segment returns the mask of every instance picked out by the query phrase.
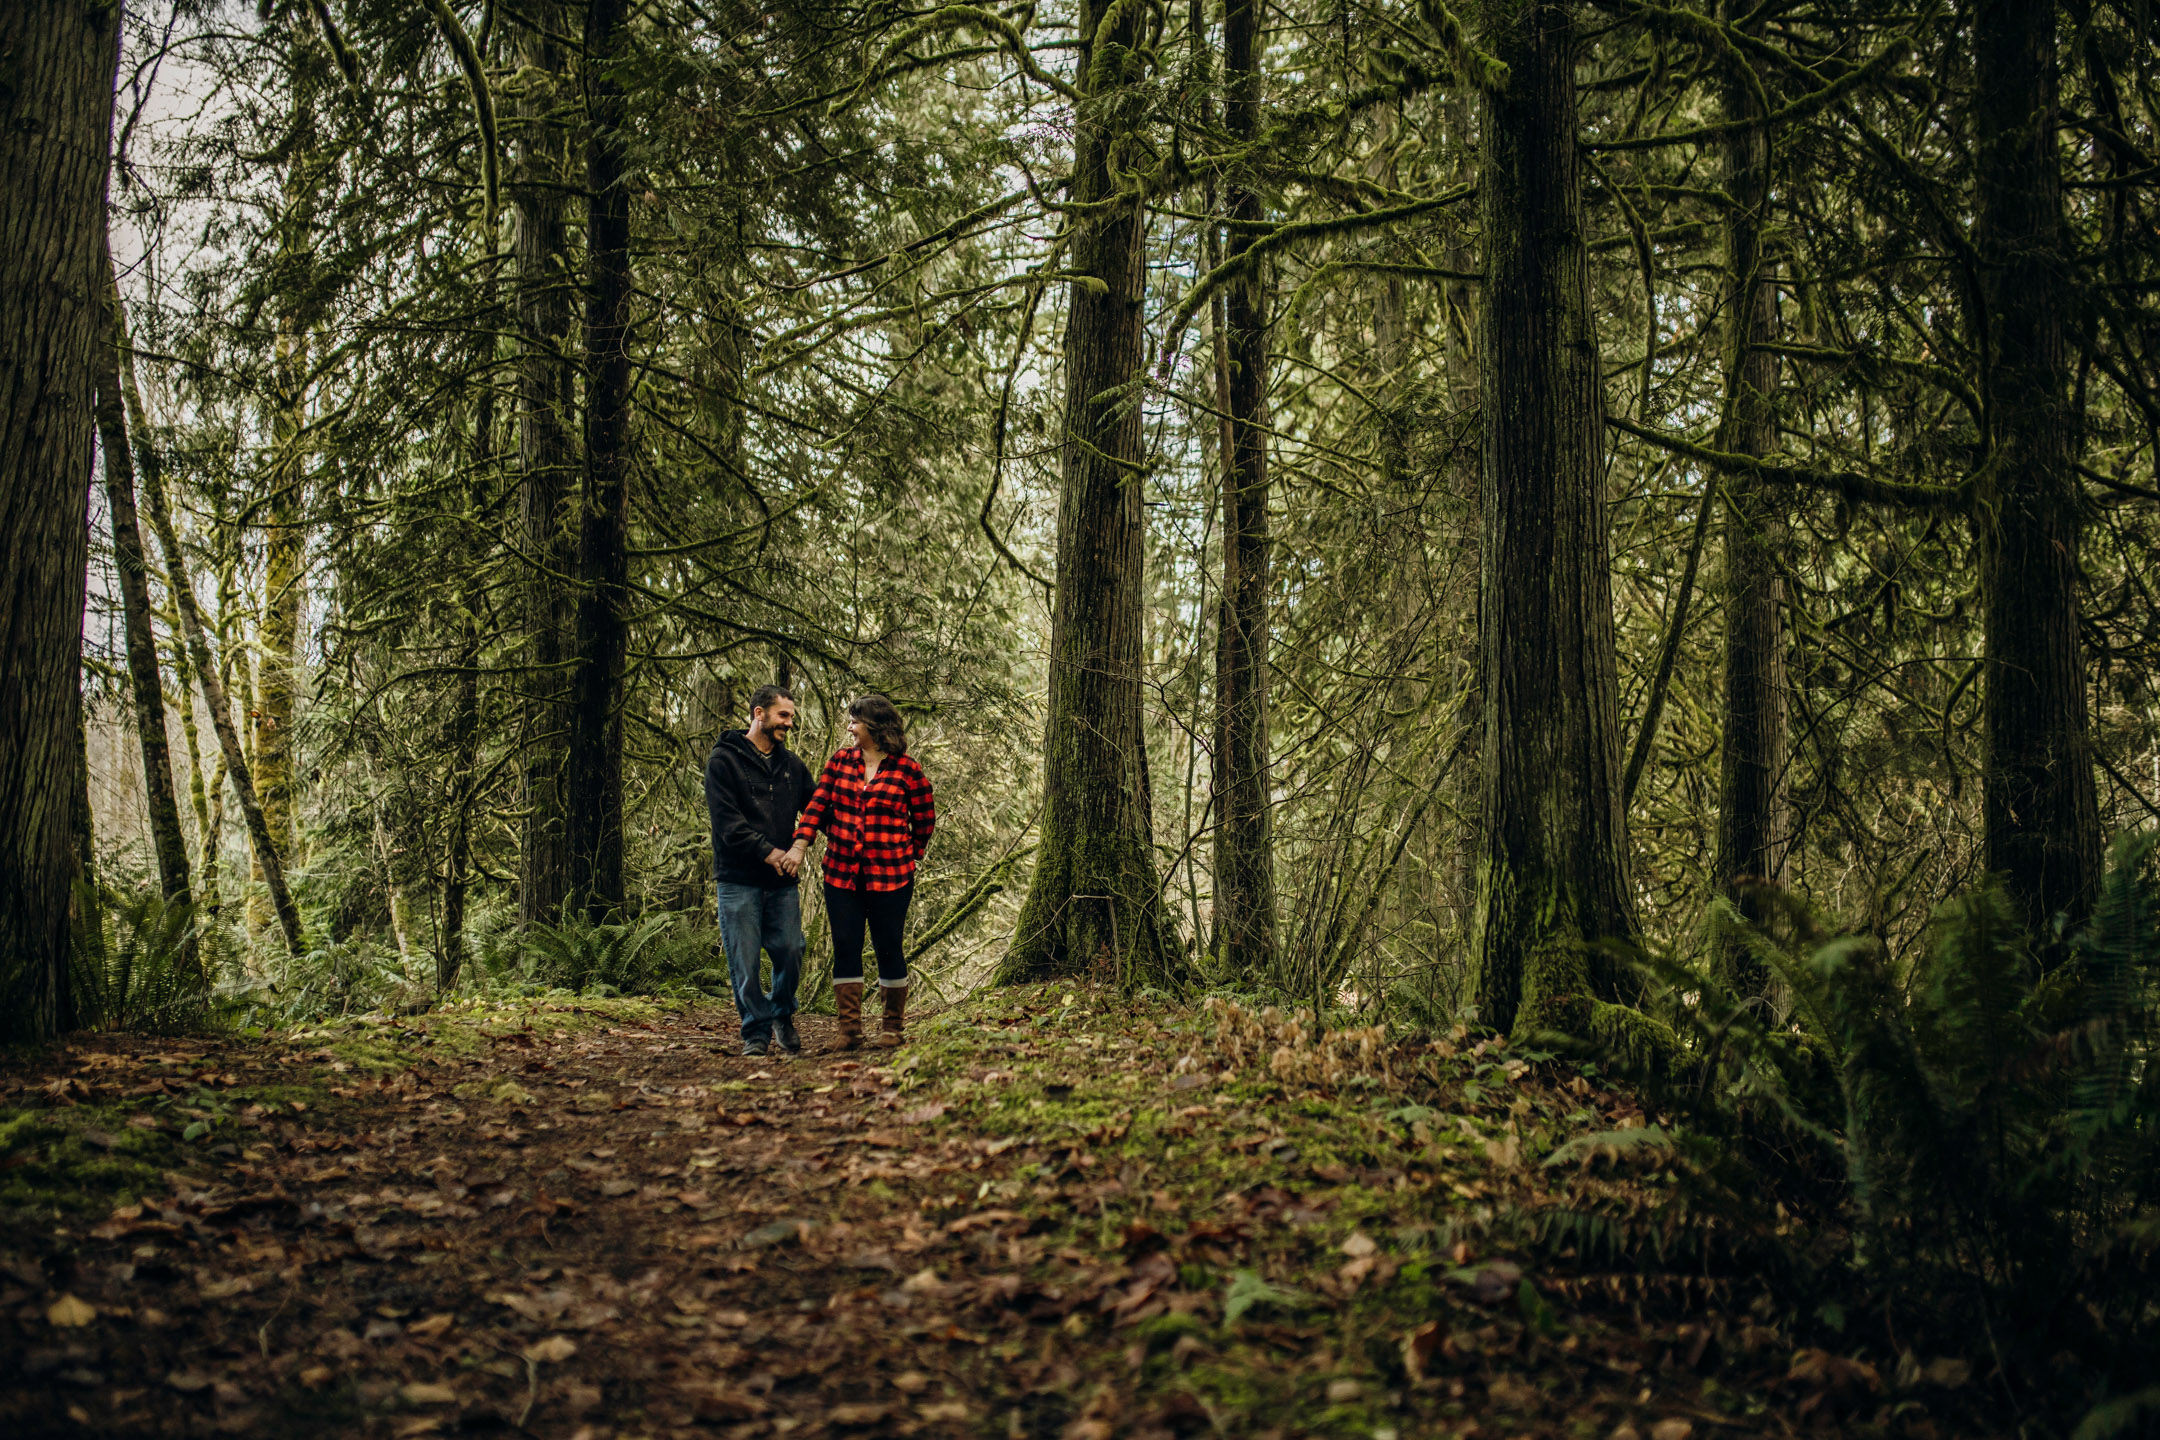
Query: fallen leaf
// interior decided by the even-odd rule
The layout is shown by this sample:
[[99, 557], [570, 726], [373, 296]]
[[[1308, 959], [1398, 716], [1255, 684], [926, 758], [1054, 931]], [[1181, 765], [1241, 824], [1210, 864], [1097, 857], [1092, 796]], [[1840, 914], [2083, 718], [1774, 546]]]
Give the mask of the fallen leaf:
[[166, 1376], [165, 1383], [169, 1388], [184, 1394], [195, 1394], [210, 1387], [212, 1381], [210, 1377], [199, 1372], [191, 1371], [173, 1371]]
[[406, 1327], [406, 1334], [423, 1338], [430, 1338], [440, 1335], [455, 1323], [455, 1316], [448, 1313], [442, 1313], [414, 1322]]
[[399, 1387], [400, 1397], [409, 1405], [445, 1405], [457, 1403], [457, 1394], [450, 1385], [434, 1382], [409, 1382]]
[[335, 1377], [335, 1373], [330, 1367], [318, 1364], [306, 1367], [299, 1371], [297, 1377], [300, 1384], [311, 1389], [322, 1389], [328, 1386]]
[[919, 1371], [909, 1370], [893, 1378], [892, 1384], [896, 1388], [909, 1395], [920, 1393], [930, 1385], [930, 1377]]
[[95, 1320], [98, 1312], [94, 1307], [71, 1294], [63, 1294], [47, 1309], [47, 1320], [56, 1327], [73, 1328], [89, 1325]]
[[942, 1102], [933, 1102], [904, 1113], [900, 1118], [905, 1123], [913, 1124], [924, 1123], [935, 1120], [947, 1113], [949, 1106]]
[[965, 1403], [958, 1401], [946, 1401], [921, 1405], [917, 1408], [916, 1415], [925, 1421], [963, 1423], [969, 1420], [972, 1412]]
[[522, 1353], [527, 1360], [537, 1363], [561, 1363], [578, 1353], [578, 1345], [565, 1336], [557, 1334], [545, 1337], [527, 1346]]
[[1675, 1417], [1657, 1421], [1650, 1430], [1650, 1440], [1689, 1440], [1694, 1428], [1692, 1422], [1682, 1418]]
[[833, 1408], [827, 1415], [828, 1422], [833, 1425], [852, 1428], [866, 1427], [881, 1423], [891, 1412], [890, 1406], [872, 1404], [843, 1404]]
[[1378, 1248], [1375, 1241], [1360, 1230], [1351, 1234], [1339, 1248], [1341, 1253], [1352, 1259], [1360, 1259], [1372, 1256]]
[[1332, 1404], [1341, 1404], [1353, 1402], [1361, 1398], [1364, 1392], [1364, 1388], [1361, 1382], [1353, 1378], [1343, 1378], [1331, 1381], [1327, 1388], [1327, 1399]]

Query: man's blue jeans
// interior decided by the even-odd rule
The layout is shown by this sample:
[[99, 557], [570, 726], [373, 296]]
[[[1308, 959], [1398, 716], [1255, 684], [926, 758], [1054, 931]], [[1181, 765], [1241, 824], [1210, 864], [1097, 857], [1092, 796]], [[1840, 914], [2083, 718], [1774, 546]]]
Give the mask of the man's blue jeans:
[[[720, 882], [716, 887], [718, 916], [744, 1041], [770, 1038], [776, 1019], [793, 1016], [806, 946], [802, 929], [799, 896], [796, 886], [769, 888]], [[770, 996], [765, 993], [760, 978], [760, 951], [771, 955], [773, 976]]]

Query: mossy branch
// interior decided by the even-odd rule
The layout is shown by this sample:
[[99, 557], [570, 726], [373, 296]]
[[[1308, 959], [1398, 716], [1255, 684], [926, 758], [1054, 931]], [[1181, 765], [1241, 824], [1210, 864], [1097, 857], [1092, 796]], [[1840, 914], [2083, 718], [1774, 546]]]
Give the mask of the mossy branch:
[[1034, 58], [1021, 32], [1008, 20], [978, 6], [950, 6], [903, 31], [886, 45], [857, 86], [829, 105], [828, 115], [839, 115], [854, 107], [865, 93], [884, 79], [894, 59], [920, 40], [971, 25], [994, 36], [1013, 57], [1025, 75], [1075, 103], [1083, 97], [1074, 87], [1041, 68]]
[[1306, 240], [1340, 237], [1377, 229], [1451, 205], [1475, 193], [1471, 184], [1451, 188], [1439, 195], [1382, 210], [1282, 225], [1241, 252], [1211, 269], [1182, 300], [1168, 325], [1159, 363], [1159, 377], [1166, 378], [1185, 329], [1219, 289], [1248, 273], [1273, 254]]
[[474, 111], [480, 138], [482, 178], [486, 212], [486, 227], [492, 243], [499, 211], [499, 177], [497, 127], [492, 97], [478, 48], [446, 0], [427, 0], [428, 7], [465, 76]]
[[1970, 505], [1980, 472], [1975, 472], [1953, 485], [1933, 485], [1883, 480], [1860, 472], [1774, 464], [1750, 456], [1716, 450], [1608, 415], [1605, 424], [1676, 455], [1691, 459], [1722, 473], [1754, 474], [1764, 480], [1838, 492], [1851, 501], [1915, 508], [1961, 511]]
[[1500, 94], [1506, 87], [1510, 78], [1509, 66], [1476, 46], [1458, 19], [1441, 0], [1419, 0], [1418, 10], [1440, 41], [1441, 46], [1463, 82], [1486, 94]]

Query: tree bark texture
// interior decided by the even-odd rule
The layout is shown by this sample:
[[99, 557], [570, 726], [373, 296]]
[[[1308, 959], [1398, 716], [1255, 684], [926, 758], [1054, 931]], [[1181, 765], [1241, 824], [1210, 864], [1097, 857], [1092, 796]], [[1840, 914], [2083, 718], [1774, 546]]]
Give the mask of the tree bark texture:
[[2078, 609], [2080, 526], [2072, 459], [2065, 311], [2073, 302], [2063, 229], [2058, 124], [2057, 7], [2034, 0], [1980, 0], [1975, 13], [1975, 159], [1978, 199], [1975, 233], [1986, 314], [1984, 389], [1989, 449], [1976, 499], [1985, 622], [1983, 728], [1984, 842], [1987, 867], [2001, 875], [2029, 924], [2044, 932], [2059, 913], [2078, 919], [2090, 903], [2102, 860]]
[[569, 358], [574, 278], [570, 273], [561, 188], [567, 174], [562, 132], [554, 117], [563, 58], [551, 33], [561, 22], [560, 7], [546, 2], [536, 9], [536, 27], [521, 30], [518, 41], [529, 85], [519, 105], [518, 157], [513, 198], [518, 214], [514, 252], [520, 349], [518, 364], [518, 435], [522, 545], [529, 569], [522, 589], [525, 627], [523, 809], [519, 866], [519, 921], [526, 926], [558, 920], [570, 883], [568, 835], [562, 785], [570, 724], [566, 667], [571, 653], [571, 599], [577, 532], [570, 502], [578, 475], [570, 428], [575, 411], [574, 367]]
[[1486, 48], [1511, 68], [1508, 84], [1483, 102], [1481, 198], [1485, 261], [1480, 349], [1483, 431], [1480, 645], [1484, 718], [1482, 817], [1485, 831], [1478, 890], [1479, 1001], [1483, 1019], [1503, 1031], [1548, 1029], [1585, 1034], [1593, 1003], [1623, 997], [1620, 968], [1593, 947], [1599, 941], [1633, 935], [1621, 802], [1615, 644], [1610, 591], [1610, 539], [1603, 492], [1604, 443], [1597, 341], [1589, 305], [1578, 157], [1572, 5], [1562, 0], [1493, 0], [1487, 7]]
[[[1713, 881], [1749, 920], [1762, 919], [1759, 886], [1785, 883], [1790, 843], [1786, 656], [1780, 559], [1785, 533], [1780, 494], [1753, 475], [1725, 476], [1723, 688], [1719, 802]], [[1763, 240], [1771, 194], [1771, 143], [1766, 129], [1735, 130], [1726, 140], [1725, 280], [1723, 297], [1726, 388], [1720, 450], [1765, 457], [1777, 447], [1778, 357], [1761, 348], [1777, 339], [1777, 294]], [[1741, 76], [1729, 74], [1723, 84], [1727, 121], [1761, 120], [1761, 106]], [[1761, 966], [1739, 950], [1723, 958], [1743, 991], [1761, 988]]]
[[627, 347], [630, 299], [628, 191], [624, 183], [623, 96], [604, 66], [619, 42], [625, 0], [592, 0], [588, 13], [585, 78], [589, 118], [587, 185], [589, 198], [584, 450], [569, 754], [565, 765], [571, 892], [579, 909], [595, 918], [620, 910], [624, 897], [621, 695], [626, 647], [630, 366]]
[[103, 332], [96, 353], [96, 414], [123, 618], [123, 632], [144, 775], [149, 825], [163, 894], [170, 903], [191, 904], [190, 864], [181, 819], [168, 732], [146, 557], [135, 497], [135, 471], [121, 386], [121, 350], [127, 341], [109, 243], [100, 249]]
[[294, 64], [291, 153], [286, 165], [275, 268], [279, 310], [270, 416], [272, 466], [269, 495], [264, 509], [265, 557], [252, 760], [254, 779], [270, 835], [280, 856], [290, 861], [297, 852], [293, 789], [293, 727], [297, 714], [299, 645], [306, 565], [305, 490], [308, 455], [307, 386], [314, 288], [313, 263], [314, 115], [308, 62], [313, 44], [311, 25], [293, 26]]
[[79, 868], [75, 812], [80, 743], [79, 676], [87, 559], [88, 491], [93, 465], [93, 377], [102, 293], [98, 268], [118, 35], [118, 9], [66, 0], [13, 0], [0, 8], [0, 56], [6, 56], [7, 84], [0, 92], [0, 1038], [50, 1037], [72, 1020], [69, 983], [70, 917]]
[[[1145, 462], [1140, 395], [1144, 356], [1144, 239], [1139, 206], [1121, 202], [1087, 218], [1073, 248], [1074, 269], [1089, 280], [1069, 286], [1057, 557], [1045, 746], [1044, 813], [1035, 876], [998, 978], [1013, 983], [1096, 969], [1123, 979], [1168, 974], [1169, 954], [1153, 852], [1149, 786], [1142, 729], [1142, 606]], [[1140, 34], [1140, 8], [1110, 0], [1082, 0], [1079, 33], [1090, 37], [1077, 62], [1085, 98], [1077, 105], [1072, 199], [1082, 212], [1116, 195], [1115, 171], [1128, 137], [1135, 92], [1124, 76]]]
[[[1237, 974], [1268, 975], [1275, 963], [1275, 907], [1269, 784], [1269, 477], [1267, 465], [1268, 328], [1264, 277], [1255, 270], [1229, 285], [1224, 307], [1228, 360], [1224, 478], [1223, 587], [1218, 616], [1214, 879], [1214, 953]], [[1256, 0], [1229, 0], [1224, 21], [1225, 113], [1233, 144], [1249, 144], [1259, 131], [1262, 88], [1257, 64], [1259, 17]], [[1263, 214], [1261, 198], [1248, 184], [1237, 183], [1227, 190], [1231, 259], [1250, 249]]]
[[[472, 579], [460, 603], [460, 639], [451, 711], [443, 739], [452, 758], [448, 796], [452, 806], [443, 879], [437, 983], [438, 994], [448, 993], [457, 984], [465, 961], [465, 924], [471, 877], [471, 833], [480, 738], [479, 685], [482, 637], [479, 615], [487, 600]], [[494, 456], [495, 394], [491, 387], [482, 387], [475, 408], [472, 466], [466, 494], [466, 513], [476, 518], [484, 512], [486, 498], [482, 480]], [[468, 577], [478, 576], [478, 568], [467, 565]]]
[[[257, 864], [290, 953], [298, 959], [307, 953], [302, 923], [286, 879], [283, 858], [269, 830], [221, 674], [214, 659], [164, 489], [161, 457], [151, 440], [128, 352], [122, 350], [120, 382], [135, 450], [136, 469], [151, 526], [164, 557], [167, 585], [179, 617], [181, 634], [218, 739], [225, 770], [241, 808]], [[214, 810], [205, 852], [216, 843], [222, 815]], [[213, 787], [222, 806], [223, 781]]]

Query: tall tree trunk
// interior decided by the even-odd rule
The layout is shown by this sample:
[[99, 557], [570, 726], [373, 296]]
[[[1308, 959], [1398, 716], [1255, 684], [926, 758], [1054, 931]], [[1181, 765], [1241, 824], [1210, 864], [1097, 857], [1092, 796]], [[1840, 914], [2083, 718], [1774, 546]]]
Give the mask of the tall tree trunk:
[[1610, 587], [1610, 542], [1603, 490], [1604, 444], [1598, 347], [1589, 301], [1579, 172], [1572, 5], [1568, 0], [1488, 0], [1486, 47], [1511, 69], [1505, 89], [1484, 98], [1481, 201], [1486, 256], [1480, 345], [1483, 439], [1480, 651], [1483, 664], [1483, 838], [1478, 899], [1479, 1001], [1484, 1019], [1501, 1030], [1586, 1032], [1593, 1001], [1622, 998], [1621, 976], [1592, 944], [1633, 935], [1620, 791], [1616, 665]]
[[620, 41], [625, 0], [591, 0], [587, 19], [585, 80], [590, 130], [587, 149], [588, 233], [587, 309], [585, 323], [585, 426], [569, 756], [565, 768], [572, 896], [582, 912], [596, 917], [619, 911], [624, 901], [621, 695], [626, 649], [628, 488], [627, 484], [630, 375], [627, 341], [630, 298], [628, 191], [624, 182], [623, 96], [605, 69]]
[[[123, 631], [144, 776], [152, 843], [165, 899], [183, 905], [191, 902], [190, 868], [174, 778], [145, 554], [135, 500], [135, 474], [120, 380], [121, 349], [127, 342], [109, 244], [101, 248], [104, 329], [96, 357], [96, 410], [123, 618]], [[191, 930], [185, 958], [192, 967], [196, 960]]]
[[2102, 842], [2094, 782], [2078, 605], [2080, 529], [2072, 460], [2065, 312], [2073, 302], [2063, 229], [2058, 124], [2057, 6], [2035, 0], [1979, 0], [1975, 14], [1975, 164], [1978, 198], [1975, 232], [1987, 318], [1983, 387], [1990, 446], [1977, 498], [1986, 634], [1984, 658], [1984, 830], [1987, 867], [2002, 876], [2030, 926], [2044, 932], [2059, 913], [2078, 919], [2089, 904], [2100, 871]]
[[[1275, 958], [1275, 905], [1269, 786], [1269, 546], [1267, 445], [1268, 333], [1264, 276], [1256, 269], [1229, 285], [1223, 312], [1228, 352], [1226, 449], [1223, 472], [1224, 524], [1223, 584], [1218, 627], [1214, 919], [1216, 952], [1237, 974], [1270, 975]], [[1257, 0], [1228, 0], [1224, 21], [1225, 113], [1233, 145], [1248, 145], [1259, 132], [1261, 97]], [[1231, 259], [1250, 249], [1263, 216], [1261, 198], [1242, 180], [1227, 190]]]
[[[144, 506], [164, 559], [167, 585], [179, 617], [181, 634], [219, 742], [225, 767], [241, 809], [272, 906], [291, 954], [298, 959], [307, 953], [300, 916], [286, 880], [282, 856], [270, 834], [219, 669], [213, 656], [163, 486], [162, 458], [150, 439], [129, 353], [120, 351], [120, 379]], [[215, 844], [218, 825], [214, 819], [205, 849]]]
[[[292, 26], [292, 110], [274, 269], [279, 311], [272, 380], [270, 493], [263, 512], [266, 527], [262, 614], [258, 637], [258, 677], [252, 739], [253, 776], [269, 833], [279, 854], [289, 861], [297, 854], [293, 802], [293, 728], [297, 711], [300, 623], [303, 609], [306, 547], [304, 512], [307, 457], [307, 378], [314, 283], [313, 267], [314, 119], [311, 72], [315, 44], [312, 27], [303, 21]], [[259, 899], [251, 903], [251, 920], [258, 926], [268, 923]]]
[[89, 477], [93, 462], [93, 377], [102, 291], [98, 267], [120, 8], [63, 0], [16, 0], [0, 7], [0, 52], [8, 66], [0, 122], [0, 1039], [50, 1036], [71, 1021], [68, 965], [72, 903], [79, 867], [74, 814], [80, 732], [79, 670], [86, 582]]
[[518, 437], [522, 547], [530, 567], [522, 596], [525, 631], [523, 810], [519, 860], [519, 921], [526, 926], [557, 920], [570, 885], [568, 837], [562, 785], [569, 730], [567, 663], [570, 652], [570, 591], [577, 556], [570, 498], [576, 475], [569, 420], [575, 411], [570, 343], [574, 278], [570, 273], [562, 196], [567, 170], [561, 129], [552, 121], [563, 60], [554, 36], [563, 21], [559, 5], [543, 0], [518, 39], [528, 86], [519, 106], [520, 128], [513, 200], [518, 212], [514, 252], [520, 349], [518, 364]]
[[[451, 713], [444, 738], [451, 757], [449, 796], [452, 806], [443, 881], [437, 984], [438, 994], [448, 993], [457, 983], [465, 961], [465, 920], [470, 884], [471, 825], [480, 733], [479, 717], [480, 607], [486, 602], [478, 590], [479, 568], [467, 558], [468, 586], [459, 608], [461, 631]], [[466, 512], [473, 527], [479, 525], [485, 499], [482, 478], [494, 454], [495, 397], [492, 387], [482, 387], [476, 406], [471, 480], [466, 489]]]
[[[1782, 581], [1778, 558], [1784, 543], [1781, 497], [1754, 475], [1725, 476], [1727, 497], [1724, 540], [1724, 682], [1719, 803], [1713, 880], [1750, 920], [1762, 919], [1758, 886], [1784, 884], [1789, 850], [1787, 695]], [[1761, 348], [1777, 338], [1777, 295], [1762, 241], [1771, 195], [1771, 147], [1767, 129], [1734, 130], [1725, 141], [1727, 207], [1724, 224], [1725, 397], [1720, 448], [1733, 453], [1767, 457], [1777, 446], [1778, 356]], [[1723, 84], [1727, 121], [1761, 121], [1761, 106], [1741, 76], [1728, 73]], [[1737, 947], [1721, 959], [1743, 991], [1757, 990], [1763, 981], [1761, 966]]]
[[1114, 200], [1128, 135], [1119, 107], [1129, 88], [1123, 73], [1140, 38], [1141, 8], [1114, 0], [1082, 0], [1079, 16], [1083, 45], [1077, 67], [1085, 97], [1077, 106], [1071, 198], [1084, 221], [1071, 253], [1081, 280], [1069, 286], [1058, 542], [1045, 745], [1045, 808], [1034, 880], [998, 978], [1011, 983], [1100, 967], [1124, 976], [1169, 974], [1171, 959], [1153, 853], [1150, 792], [1142, 730], [1143, 432], [1139, 393], [1144, 347], [1144, 238], [1139, 204]]

